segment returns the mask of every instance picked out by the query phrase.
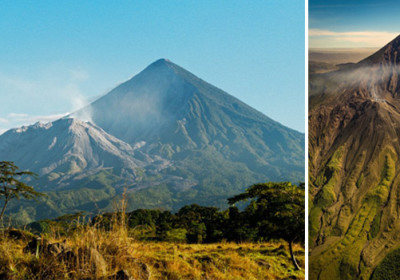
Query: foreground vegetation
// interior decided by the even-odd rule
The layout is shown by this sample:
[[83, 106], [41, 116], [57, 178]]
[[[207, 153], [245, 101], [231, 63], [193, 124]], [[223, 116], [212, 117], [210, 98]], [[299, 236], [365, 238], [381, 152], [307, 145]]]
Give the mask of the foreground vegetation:
[[[0, 279], [151, 279], [304, 279], [304, 270], [296, 270], [292, 263], [286, 242], [238, 243], [184, 244], [167, 242], [139, 241], [132, 237], [123, 219], [114, 219], [111, 228], [107, 230], [97, 225], [88, 224], [84, 225], [78, 225], [66, 235], [60, 234], [57, 230], [44, 234], [39, 238], [31, 233], [26, 231], [12, 229], [3, 230], [0, 234]], [[295, 243], [294, 252], [300, 265], [304, 268], [304, 248]]]
[[[300, 271], [292, 246], [294, 242], [304, 242], [304, 185], [297, 186], [287, 182], [281, 183], [270, 183], [256, 184], [250, 187], [243, 193], [228, 199], [231, 206], [228, 210], [220, 210], [215, 207], [205, 207], [194, 204], [182, 207], [176, 214], [168, 211], [141, 209], [125, 214], [125, 209], [119, 212], [95, 216], [91, 223], [109, 231], [114, 219], [125, 219], [130, 235], [141, 241], [163, 241], [181, 243], [251, 242], [262, 242], [274, 239], [282, 239], [288, 242], [291, 259], [295, 268]], [[73, 215], [65, 215], [54, 220], [44, 220], [29, 224], [29, 228], [36, 233], [48, 233], [50, 229], [57, 228], [58, 233], [67, 234], [80, 217], [81, 213]], [[233, 204], [240, 203], [247, 200], [250, 200], [245, 210], [241, 211]]]
[[[0, 229], [0, 279], [300, 279], [304, 278], [304, 249], [294, 242], [304, 243], [304, 184], [297, 186], [288, 182], [256, 184], [248, 188], [245, 192], [227, 199], [231, 207], [225, 211], [214, 207], [205, 207], [194, 204], [182, 207], [176, 214], [168, 211], [140, 209], [126, 214], [127, 202], [125, 191], [120, 207], [114, 213], [98, 215], [90, 219], [83, 217], [82, 213], [65, 215], [53, 220], [44, 220], [32, 223], [25, 228], [31, 231], [10, 228]], [[7, 174], [1, 171], [0, 182], [3, 186], [4, 192], [0, 192], [0, 197], [4, 197], [5, 201], [0, 217], [0, 222], [9, 200], [22, 194], [34, 192], [32, 188], [15, 179], [17, 173]], [[237, 203], [248, 205], [242, 211], [234, 205]], [[10, 198], [10, 194], [17, 194]]]

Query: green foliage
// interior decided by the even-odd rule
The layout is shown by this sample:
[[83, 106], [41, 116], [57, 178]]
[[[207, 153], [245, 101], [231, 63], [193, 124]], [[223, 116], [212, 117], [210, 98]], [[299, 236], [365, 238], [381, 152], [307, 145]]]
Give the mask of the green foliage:
[[187, 230], [183, 228], [175, 228], [177, 229], [173, 229], [169, 230], [166, 232], [165, 241], [170, 242], [181, 243], [185, 243], [187, 240], [186, 235], [187, 237]]
[[[367, 241], [377, 237], [380, 231], [382, 214], [382, 206], [384, 206], [389, 196], [389, 190], [394, 180], [396, 156], [390, 151], [386, 150], [380, 155], [383, 166], [381, 170], [379, 183], [370, 187], [363, 199], [360, 207], [354, 214], [349, 225], [344, 232], [343, 236], [336, 242], [332, 243], [329, 248], [319, 254], [313, 256], [310, 260], [310, 274], [312, 278], [319, 277], [322, 279], [353, 279], [354, 274], [361, 275], [359, 279], [363, 278], [370, 273], [360, 261], [360, 257]], [[377, 279], [392, 279], [390, 278], [374, 278]], [[310, 220], [312, 219], [310, 213]]]
[[299, 186], [293, 185], [289, 182], [273, 183], [256, 184], [247, 189], [246, 192], [233, 197], [228, 200], [230, 204], [245, 200], [251, 199], [250, 203], [244, 211], [246, 219], [248, 220], [251, 227], [258, 229], [258, 236], [265, 238], [282, 238], [288, 241], [296, 240], [303, 241], [305, 237], [304, 221], [305, 209], [305, 200], [304, 185]]
[[382, 205], [384, 203], [385, 203], [389, 194], [389, 189], [394, 177], [395, 173], [395, 165], [394, 161], [391, 156], [389, 154], [385, 155], [385, 159], [383, 168], [381, 172], [381, 180], [379, 184], [374, 188], [367, 193], [365, 197], [366, 202], [375, 202]]
[[381, 222], [382, 212], [379, 212], [374, 218], [371, 225], [370, 230], [368, 234], [368, 239], [370, 240], [374, 238], [378, 235], [380, 227]]
[[361, 185], [364, 179], [364, 176], [362, 172], [356, 183], [356, 186], [359, 188]]
[[[228, 213], [229, 221], [226, 226], [226, 239], [230, 241], [241, 242], [248, 240], [258, 240], [258, 232], [258, 228], [250, 225], [250, 221], [247, 217], [246, 212], [240, 212], [237, 207], [233, 206], [228, 209]], [[262, 239], [261, 236], [259, 239]]]
[[313, 207], [310, 212], [309, 217], [309, 234], [310, 240], [313, 240], [317, 238], [318, 232], [320, 228], [320, 220], [322, 213], [322, 212], [321, 208], [317, 207]]
[[56, 224], [54, 221], [50, 220], [40, 220], [42, 221], [38, 221], [31, 223], [27, 226], [30, 231], [36, 234], [44, 233], [45, 234], [50, 232], [52, 227], [52, 226]]
[[20, 199], [20, 197], [27, 199], [34, 199], [38, 197], [43, 196], [43, 194], [34, 190], [34, 188], [19, 180], [22, 176], [30, 176], [34, 177], [37, 176], [33, 173], [28, 171], [18, 171], [18, 167], [12, 162], [2, 161], [0, 163], [0, 198], [4, 200], [4, 203], [0, 215], [0, 220], [2, 220], [5, 210], [9, 201], [13, 199]]
[[288, 241], [292, 261], [296, 269], [300, 269], [292, 250], [292, 245], [295, 240], [304, 242], [305, 236], [305, 196], [304, 183], [299, 186], [292, 185], [290, 182], [284, 182], [280, 183], [271, 183], [257, 184], [253, 185], [243, 193], [233, 197], [228, 200], [230, 204], [245, 200], [251, 200], [244, 212], [244, 216], [250, 225], [249, 228], [257, 231], [257, 239], [263, 239], [280, 238]]
[[336, 200], [336, 195], [334, 191], [334, 183], [337, 181], [330, 180], [327, 185], [325, 185], [317, 195], [315, 199], [315, 203], [318, 207], [322, 208], [326, 208], [333, 204]]
[[371, 277], [371, 280], [395, 280], [399, 279], [400, 271], [400, 265], [399, 267], [400, 259], [400, 249], [398, 248], [389, 253], [376, 268]]
[[342, 167], [342, 158], [344, 149], [343, 145], [336, 150], [329, 161], [327, 165], [327, 167], [333, 171], [340, 171]]
[[[243, 212], [233, 205], [227, 210], [220, 210], [215, 207], [206, 207], [195, 204], [183, 206], [178, 212], [173, 213], [169, 211], [149, 209], [140, 209], [127, 213], [127, 222], [131, 235], [140, 240], [152, 240], [197, 243], [212, 243], [226, 241], [244, 242], [249, 241], [261, 241], [275, 239], [284, 239], [291, 241], [295, 239], [299, 241], [304, 241], [304, 184], [299, 187], [287, 182], [283, 183], [270, 183], [253, 185], [246, 192], [231, 198], [230, 202], [239, 202], [244, 199], [253, 199]], [[65, 228], [64, 224], [72, 223], [81, 216], [81, 212], [71, 215], [65, 215], [53, 220], [44, 220], [30, 224], [31, 228], [35, 229], [35, 232], [45, 232], [50, 225], [59, 224], [61, 228]], [[121, 213], [107, 213], [93, 218], [91, 222], [107, 230], [111, 230], [110, 226], [115, 215], [119, 217]]]
[[66, 236], [69, 233], [75, 231], [78, 226], [80, 222], [85, 222], [83, 216], [84, 212], [83, 211], [72, 214], [67, 214], [59, 217], [53, 220], [48, 219], [34, 222], [27, 225], [27, 228], [32, 232], [38, 234], [48, 234], [52, 232], [52, 231], [56, 231], [58, 235]]
[[144, 225], [139, 225], [134, 228], [129, 230], [129, 234], [136, 240], [152, 240], [156, 239], [156, 233], [155, 228], [150, 226]]
[[323, 186], [326, 182], [327, 178], [323, 175], [325, 174], [322, 174], [316, 178], [314, 184], [319, 187]]
[[333, 204], [337, 199], [335, 191], [335, 187], [338, 181], [339, 172], [342, 167], [342, 163], [343, 147], [339, 147], [334, 153], [327, 164], [324, 170], [324, 173], [319, 176], [316, 181], [314, 185], [322, 186], [321, 190], [317, 194], [314, 201], [315, 205], [323, 209], [325, 209]]
[[215, 242], [223, 238], [223, 234], [222, 229], [226, 223], [227, 216], [217, 210], [219, 209], [215, 207], [204, 207], [194, 204], [189, 206], [185, 206], [180, 209], [177, 214], [178, 222], [182, 227], [187, 229], [188, 233], [187, 237], [189, 242], [195, 243], [208, 242]]
[[[201, 205], [210, 205], [225, 209], [228, 207], [227, 198], [243, 191], [246, 186], [265, 180], [268, 169], [275, 169], [280, 170], [281, 166], [272, 166], [266, 167], [266, 163], [259, 163], [260, 159], [254, 160], [252, 169], [241, 161], [227, 159], [225, 151], [218, 151], [214, 148], [207, 146], [200, 149], [192, 149], [190, 152], [182, 148], [180, 152], [175, 152], [171, 157], [175, 164], [158, 172], [152, 172], [136, 169], [139, 180], [136, 185], [132, 186], [127, 194], [128, 198], [128, 212], [137, 209], [155, 209], [160, 208], [177, 212], [183, 205], [195, 203]], [[125, 183], [121, 178], [119, 173], [112, 169], [106, 169], [94, 174], [70, 183], [71, 189], [54, 189], [45, 193], [49, 196], [42, 202], [37, 204], [21, 200], [18, 204], [12, 203], [8, 207], [7, 213], [16, 224], [21, 225], [42, 219], [51, 219], [63, 214], [84, 211], [90, 212], [96, 209], [105, 212], [113, 211], [113, 202], [120, 201], [122, 190], [116, 186], [120, 186]], [[55, 186], [59, 180], [65, 177], [63, 173], [57, 173], [57, 177], [51, 176], [53, 180], [50, 184], [46, 178], [41, 177], [35, 185]], [[172, 176], [181, 177], [188, 181], [188, 185], [171, 183], [168, 178]], [[284, 178], [294, 181], [303, 177], [298, 169], [291, 175]], [[231, 153], [232, 149], [228, 149], [226, 153]], [[171, 146], [175, 151], [177, 146]], [[24, 210], [29, 208], [29, 212]]]

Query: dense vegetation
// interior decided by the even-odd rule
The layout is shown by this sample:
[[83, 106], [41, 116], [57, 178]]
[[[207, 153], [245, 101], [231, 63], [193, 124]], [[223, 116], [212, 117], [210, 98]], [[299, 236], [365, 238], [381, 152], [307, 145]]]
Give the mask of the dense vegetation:
[[[0, 230], [0, 279], [258, 279], [262, 278], [273, 279], [303, 279], [304, 253], [303, 245], [292, 242], [304, 243], [304, 184], [297, 186], [287, 182], [282, 183], [266, 183], [253, 185], [244, 192], [229, 199], [230, 209], [222, 210], [215, 207], [205, 207], [194, 204], [185, 206], [175, 213], [163, 210], [140, 209], [126, 214], [128, 199], [124, 196], [119, 210], [90, 218], [84, 216], [83, 212], [61, 216], [52, 220], [43, 220], [29, 224], [26, 228], [30, 231], [7, 228]], [[236, 207], [234, 203], [242, 203], [241, 208]], [[6, 194], [0, 193], [6, 200]], [[14, 176], [10, 174], [11, 183]]]
[[373, 273], [371, 277], [371, 280], [392, 280], [399, 279], [400, 271], [399, 263], [400, 261], [400, 252], [399, 248], [398, 248], [387, 254], [383, 260], [376, 268]]
[[110, 214], [99, 215], [88, 221], [83, 218], [83, 213], [62, 216], [53, 220], [43, 220], [30, 224], [28, 228], [40, 237], [29, 232], [13, 229], [0, 230], [0, 278], [11, 279], [210, 279], [304, 279], [304, 253], [304, 249], [301, 244], [293, 244], [294, 240], [301, 242], [304, 240], [304, 185], [296, 186], [289, 183], [267, 183], [253, 185], [245, 192], [230, 199], [230, 204], [250, 200], [243, 211], [233, 205], [227, 210], [196, 205], [185, 206], [175, 213], [159, 210], [148, 210], [144, 209], [126, 213], [126, 201], [122, 199], [122, 205], [120, 211]]
[[[250, 199], [249, 205], [241, 212], [235, 205], [222, 211], [215, 207], [205, 207], [194, 204], [182, 207], [176, 214], [168, 211], [143, 209], [136, 210], [127, 214], [123, 211], [118, 213], [98, 215], [91, 221], [91, 225], [109, 231], [114, 219], [123, 215], [130, 235], [139, 241], [162, 241], [178, 243], [204, 243], [229, 242], [257, 242], [268, 241], [272, 239], [283, 239], [289, 242], [290, 255], [295, 269], [300, 269], [293, 252], [293, 241], [304, 242], [304, 184], [297, 186], [287, 182], [282, 183], [267, 183], [253, 185], [245, 192], [229, 199], [231, 206], [235, 203]], [[56, 227], [59, 234], [66, 235], [75, 229], [75, 225], [83, 213], [78, 213], [74, 215], [66, 215], [54, 220], [44, 220], [29, 224], [29, 228], [35, 233], [48, 233]]]
[[[304, 185], [296, 186], [289, 183], [265, 183], [253, 185], [244, 193], [229, 199], [231, 206], [225, 210], [221, 210], [215, 207], [200, 206], [196, 204], [185, 206], [175, 213], [167, 211], [152, 209], [139, 209], [127, 214], [127, 224], [132, 234], [139, 240], [168, 241], [187, 243], [211, 243], [224, 241], [237, 242], [263, 241], [282, 238], [288, 241], [296, 240], [300, 242], [304, 240]], [[58, 226], [61, 232], [66, 232], [71, 229], [71, 225], [81, 217], [82, 213], [71, 215], [65, 215], [54, 220], [44, 220], [32, 223], [28, 226], [36, 233], [47, 233], [52, 226]], [[101, 215], [95, 216], [91, 222], [94, 226], [96, 224], [108, 230], [114, 217], [113, 212]], [[242, 211], [233, 204], [249, 198], [250, 202]]]

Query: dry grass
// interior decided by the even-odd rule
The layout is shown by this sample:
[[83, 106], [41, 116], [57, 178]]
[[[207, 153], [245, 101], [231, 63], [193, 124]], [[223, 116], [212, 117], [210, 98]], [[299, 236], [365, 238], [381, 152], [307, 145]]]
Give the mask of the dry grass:
[[[0, 242], [0, 278], [15, 279], [99, 279], [115, 275], [117, 271], [123, 270], [134, 279], [265, 279], [304, 279], [304, 272], [294, 270], [289, 258], [287, 247], [277, 243], [254, 243], [238, 244], [232, 243], [210, 244], [182, 244], [147, 242], [137, 242], [129, 237], [126, 230], [120, 230], [105, 231], [95, 227], [84, 226], [64, 240], [48, 239], [50, 244], [58, 243], [62, 245], [62, 251], [55, 255], [43, 249], [37, 254], [23, 251], [29, 242], [25, 240], [17, 240], [3, 236]], [[299, 262], [304, 266], [304, 249], [297, 245], [294, 250], [298, 256]]]
[[[299, 271], [297, 273], [290, 262], [287, 247], [282, 248], [280, 243], [263, 243], [257, 244], [253, 243], [239, 244], [234, 243], [208, 244], [182, 244], [160, 243], [141, 243], [131, 244], [135, 248], [136, 256], [151, 267], [153, 279], [266, 279], [286, 279], [291, 276], [295, 279], [304, 279], [304, 272]], [[304, 265], [304, 249], [298, 246], [295, 249], [298, 255], [300, 262]]]
[[[116, 277], [118, 271], [136, 280], [151, 279], [236, 279], [304, 279], [304, 271], [295, 271], [290, 259], [287, 246], [280, 242], [272, 243], [255, 243], [183, 244], [156, 242], [138, 242], [131, 237], [125, 223], [125, 214], [116, 218], [112, 222], [111, 230], [106, 230], [97, 225], [80, 225], [66, 236], [62, 237], [56, 230], [42, 238], [38, 245], [33, 245], [32, 240], [36, 240], [32, 235], [21, 231], [22, 235], [17, 237], [11, 235], [6, 231], [0, 232], [0, 279], [125, 279]], [[304, 248], [297, 245], [294, 249], [300, 264], [304, 269]], [[26, 249], [30, 245], [31, 250]]]

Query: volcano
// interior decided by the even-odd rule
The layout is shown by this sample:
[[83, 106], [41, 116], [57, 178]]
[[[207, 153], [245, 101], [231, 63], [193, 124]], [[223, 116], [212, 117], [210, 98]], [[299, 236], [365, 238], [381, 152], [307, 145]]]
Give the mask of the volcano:
[[[9, 131], [0, 136], [0, 159], [14, 161], [19, 168], [32, 170], [40, 175], [40, 180], [29, 182], [39, 190], [49, 192], [48, 199], [37, 207], [32, 204], [26, 206], [33, 211], [21, 213], [21, 202], [10, 206], [14, 218], [25, 217], [29, 220], [52, 217], [60, 214], [78, 211], [112, 210], [113, 201], [119, 199], [125, 188], [129, 210], [140, 208], [160, 208], [175, 210], [186, 204], [194, 203], [226, 207], [226, 198], [241, 192], [251, 184], [268, 181], [287, 181], [298, 182], [304, 180], [304, 134], [288, 128], [262, 114], [234, 97], [202, 80], [169, 60], [161, 59], [153, 63], [133, 78], [121, 84], [97, 100], [67, 117], [48, 124], [38, 124]], [[37, 211], [38, 207], [47, 211]]]
[[400, 246], [399, 201], [400, 166], [399, 162], [400, 108], [399, 65], [400, 35], [374, 54], [357, 63], [337, 65], [335, 71], [310, 74], [309, 95], [309, 159], [310, 197], [309, 219], [310, 255], [310, 279], [368, 279], [376, 268], [394, 248]]
[[91, 121], [103, 129], [108, 133], [132, 145], [141, 142], [146, 144], [143, 150], [151, 154], [160, 154], [174, 160], [180, 160], [197, 158], [192, 152], [205, 155], [210, 152], [214, 158], [220, 157], [229, 161], [242, 162], [251, 170], [263, 173], [269, 180], [290, 180], [302, 177], [303, 170], [302, 165], [302, 135], [274, 121], [232, 96], [200, 79], [184, 69], [166, 59], [160, 59], [149, 66], [135, 77], [119, 86], [106, 95], [75, 114], [77, 117], [91, 115]]

